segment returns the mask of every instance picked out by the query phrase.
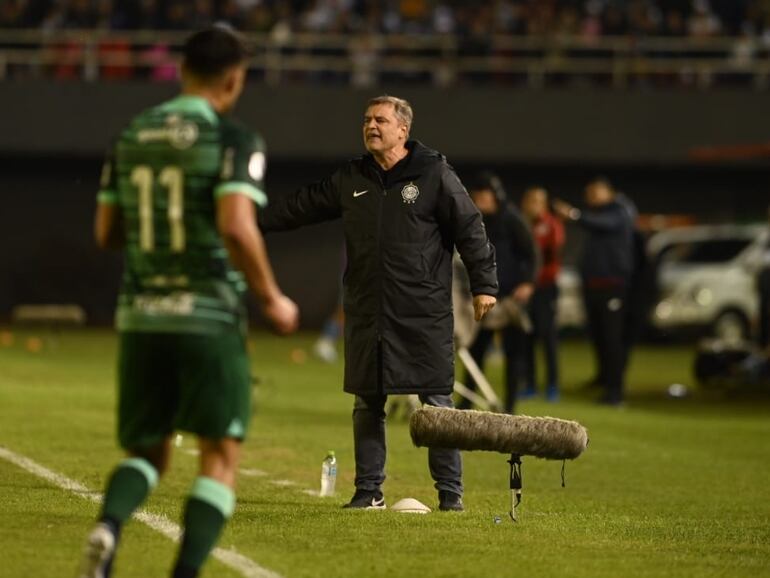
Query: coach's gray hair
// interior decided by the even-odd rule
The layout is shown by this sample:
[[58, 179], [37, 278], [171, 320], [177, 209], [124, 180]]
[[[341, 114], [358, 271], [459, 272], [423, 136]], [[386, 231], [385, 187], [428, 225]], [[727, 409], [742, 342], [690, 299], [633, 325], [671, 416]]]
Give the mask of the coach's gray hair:
[[387, 95], [380, 95], [370, 100], [367, 105], [367, 109], [375, 105], [390, 104], [394, 107], [395, 116], [407, 127], [407, 136], [409, 134], [413, 120], [413, 111], [411, 105], [407, 100], [393, 96]]

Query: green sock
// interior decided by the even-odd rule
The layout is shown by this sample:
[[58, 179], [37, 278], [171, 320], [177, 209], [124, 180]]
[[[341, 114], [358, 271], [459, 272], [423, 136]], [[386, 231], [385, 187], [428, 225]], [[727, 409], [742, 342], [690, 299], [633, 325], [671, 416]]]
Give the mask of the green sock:
[[184, 517], [184, 534], [175, 571], [174, 576], [194, 576], [203, 564], [216, 543], [226, 522], [232, 514], [235, 504], [235, 497], [233, 491], [228, 487], [215, 480], [205, 477], [198, 477], [194, 483], [186, 505]]
[[102, 519], [107, 519], [118, 525], [126, 521], [142, 503], [157, 484], [158, 478], [158, 472], [147, 460], [140, 458], [129, 458], [120, 463], [114, 471], [108, 483], [104, 499], [102, 514]]

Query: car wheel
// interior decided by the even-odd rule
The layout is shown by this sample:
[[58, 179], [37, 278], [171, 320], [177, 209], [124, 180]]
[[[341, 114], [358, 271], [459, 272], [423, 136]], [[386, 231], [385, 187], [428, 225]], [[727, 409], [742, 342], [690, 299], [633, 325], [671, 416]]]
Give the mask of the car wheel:
[[712, 331], [715, 337], [724, 341], [734, 342], [744, 340], [748, 337], [748, 323], [744, 315], [736, 311], [725, 311], [719, 315], [713, 325]]

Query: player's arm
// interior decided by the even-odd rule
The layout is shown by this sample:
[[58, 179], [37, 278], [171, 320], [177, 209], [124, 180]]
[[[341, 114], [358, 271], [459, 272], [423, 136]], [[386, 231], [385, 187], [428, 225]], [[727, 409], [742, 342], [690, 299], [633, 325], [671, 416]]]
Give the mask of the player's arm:
[[282, 293], [276, 281], [261, 232], [257, 226], [256, 207], [266, 207], [267, 201], [263, 184], [266, 162], [264, 143], [258, 136], [235, 126], [226, 125], [223, 132], [224, 146], [223, 164], [219, 182], [214, 188], [217, 210], [217, 227], [230, 256], [231, 263], [242, 272], [251, 290], [259, 300], [265, 315], [279, 333], [288, 333], [298, 329], [298, 307]]
[[217, 227], [228, 251], [232, 264], [243, 273], [250, 288], [260, 301], [265, 314], [272, 322], [279, 333], [289, 333], [297, 329], [298, 323], [298, 313], [296, 305], [282, 293], [276, 281], [267, 253], [263, 237], [256, 224], [256, 215], [255, 204], [247, 194], [232, 193], [217, 199]]
[[125, 238], [122, 212], [118, 202], [117, 179], [115, 169], [114, 153], [110, 151], [103, 166], [100, 184], [100, 188], [97, 199], [97, 207], [94, 225], [94, 235], [97, 246], [102, 249], [115, 249], [123, 247]]
[[102, 249], [118, 249], [123, 247], [124, 239], [122, 213], [119, 207], [113, 204], [98, 203], [95, 218], [94, 231], [95, 239], [98, 247]]

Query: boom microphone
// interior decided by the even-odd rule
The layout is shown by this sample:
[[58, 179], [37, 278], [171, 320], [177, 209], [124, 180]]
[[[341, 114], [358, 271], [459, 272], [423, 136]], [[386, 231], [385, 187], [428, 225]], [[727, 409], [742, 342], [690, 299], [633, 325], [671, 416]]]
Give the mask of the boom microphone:
[[[511, 495], [510, 516], [513, 521], [517, 521], [516, 507], [520, 504], [522, 488], [521, 456], [528, 455], [546, 459], [559, 460], [575, 459], [586, 449], [588, 442], [588, 431], [577, 422], [547, 417], [515, 416], [481, 411], [461, 410], [426, 406], [413, 413], [410, 422], [410, 433], [414, 444], [419, 447], [450, 448], [471, 451], [493, 451], [510, 454], [510, 485]], [[562, 485], [564, 485], [564, 467], [562, 467]]]
[[529, 455], [552, 460], [576, 459], [586, 448], [588, 441], [588, 431], [577, 422], [547, 417], [532, 417], [468, 410], [460, 410], [427, 406], [414, 412], [410, 421], [410, 433], [414, 444], [419, 447], [454, 448], [469, 451], [493, 451], [521, 456]]

